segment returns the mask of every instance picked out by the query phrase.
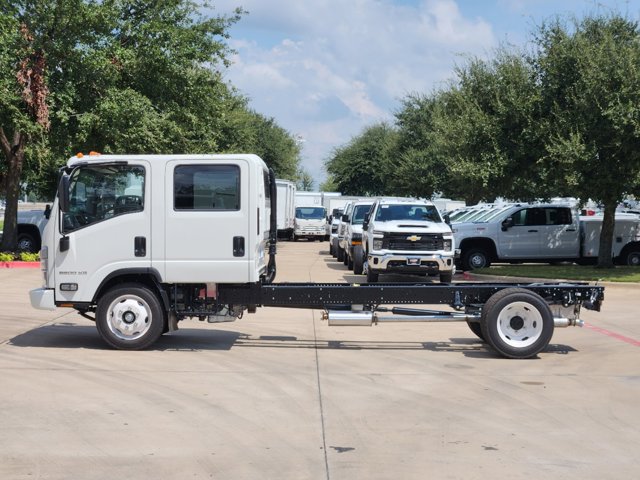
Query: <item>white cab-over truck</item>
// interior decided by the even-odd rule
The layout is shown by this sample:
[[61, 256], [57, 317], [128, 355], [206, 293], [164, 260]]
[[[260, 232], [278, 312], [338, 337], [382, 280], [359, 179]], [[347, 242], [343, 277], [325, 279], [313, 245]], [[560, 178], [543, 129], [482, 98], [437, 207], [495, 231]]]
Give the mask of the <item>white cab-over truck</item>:
[[[461, 251], [460, 262], [463, 270], [468, 270], [487, 267], [493, 262], [552, 262], [571, 261], [584, 264], [593, 263], [597, 260], [602, 217], [580, 217], [576, 208], [566, 204], [526, 204], [495, 207], [487, 212], [485, 217], [473, 222], [453, 223], [454, 238]], [[612, 256], [618, 264], [640, 265], [640, 220], [638, 216], [630, 214], [617, 214], [616, 219]]]
[[[41, 254], [42, 286], [29, 292], [32, 306], [39, 309], [72, 308], [95, 323], [102, 339], [113, 348], [136, 350], [149, 347], [163, 334], [177, 329], [180, 321], [196, 319], [213, 323], [237, 320], [246, 312], [255, 313], [258, 307], [321, 309], [329, 325], [362, 326], [401, 321], [467, 321], [471, 330], [506, 358], [529, 358], [545, 349], [555, 328], [580, 324], [580, 307], [599, 310], [603, 297], [604, 287], [584, 284], [488, 284], [472, 283], [446, 284], [404, 283], [400, 284], [274, 283], [277, 233], [275, 176], [258, 156], [247, 154], [221, 155], [116, 155], [73, 157], [61, 171], [58, 193], [43, 233]], [[402, 307], [406, 305], [447, 305], [450, 309], [441, 311]]]

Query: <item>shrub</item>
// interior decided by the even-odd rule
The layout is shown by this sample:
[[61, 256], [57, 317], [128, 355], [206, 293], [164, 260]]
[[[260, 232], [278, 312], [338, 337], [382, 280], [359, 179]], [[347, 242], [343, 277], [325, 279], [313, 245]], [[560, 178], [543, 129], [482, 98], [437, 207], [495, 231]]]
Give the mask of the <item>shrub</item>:
[[19, 259], [20, 261], [31, 262], [35, 262], [39, 261], [39, 253], [35, 253], [21, 252], [19, 255]]
[[9, 262], [14, 261], [15, 257], [13, 253], [7, 252], [0, 252], [0, 262]]

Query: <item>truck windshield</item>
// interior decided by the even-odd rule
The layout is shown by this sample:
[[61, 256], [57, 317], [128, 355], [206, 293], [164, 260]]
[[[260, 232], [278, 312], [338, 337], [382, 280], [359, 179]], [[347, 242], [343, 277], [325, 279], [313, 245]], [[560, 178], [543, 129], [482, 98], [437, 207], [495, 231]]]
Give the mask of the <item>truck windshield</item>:
[[369, 211], [371, 206], [372, 205], [368, 204], [364, 205], [355, 205], [352, 218], [352, 224], [356, 225], [357, 224], [363, 224], [365, 215]]
[[435, 206], [419, 204], [389, 204], [385, 205], [381, 205], [376, 212], [375, 221], [390, 221], [405, 220], [420, 221], [443, 222]]
[[325, 219], [326, 215], [324, 207], [297, 207], [295, 217], [298, 219], [312, 220]]

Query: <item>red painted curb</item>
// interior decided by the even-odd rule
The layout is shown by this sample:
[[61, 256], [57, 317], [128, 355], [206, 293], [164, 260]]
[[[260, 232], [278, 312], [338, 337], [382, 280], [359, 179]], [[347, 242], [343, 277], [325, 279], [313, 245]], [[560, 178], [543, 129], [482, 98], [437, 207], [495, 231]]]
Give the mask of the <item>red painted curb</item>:
[[40, 262], [33, 262], [15, 261], [12, 261], [8, 262], [0, 262], [0, 268], [39, 268], [40, 266]]

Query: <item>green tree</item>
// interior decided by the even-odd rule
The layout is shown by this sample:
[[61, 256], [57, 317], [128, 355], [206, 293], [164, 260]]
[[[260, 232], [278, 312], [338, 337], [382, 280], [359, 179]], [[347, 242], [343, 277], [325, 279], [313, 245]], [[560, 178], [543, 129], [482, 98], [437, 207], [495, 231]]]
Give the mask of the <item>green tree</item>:
[[493, 60], [471, 59], [467, 64], [456, 69], [456, 79], [445, 89], [428, 96], [409, 96], [404, 100], [402, 110], [395, 115], [400, 129], [399, 178], [398, 189], [403, 193], [428, 196], [438, 191], [455, 198], [463, 198], [471, 204], [501, 196], [509, 198], [527, 199], [542, 195], [545, 183], [541, 179], [536, 164], [542, 148], [536, 132], [539, 98], [533, 70], [520, 54], [501, 49]]
[[341, 193], [348, 195], [383, 195], [389, 190], [393, 173], [391, 162], [397, 143], [397, 132], [395, 128], [385, 123], [379, 123], [368, 127], [358, 136], [354, 137], [349, 143], [335, 150], [331, 158], [326, 162], [325, 167], [331, 181]]
[[544, 24], [537, 33], [536, 40], [539, 50], [534, 58], [541, 89], [545, 122], [540, 126], [544, 130], [546, 152], [540, 164], [548, 180], [560, 192], [586, 200], [590, 198], [604, 205], [604, 218], [600, 241], [598, 265], [604, 267], [613, 266], [611, 255], [616, 207], [626, 194], [637, 194], [640, 190], [640, 31], [637, 23], [619, 15], [586, 17], [567, 26], [558, 20]]
[[[17, 201], [25, 165], [29, 166], [31, 175], [37, 174], [36, 164], [46, 171], [46, 162], [84, 150], [137, 153], [208, 152], [224, 149], [223, 126], [229, 113], [241, 107], [215, 67], [226, 65], [228, 51], [225, 40], [229, 26], [239, 18], [241, 12], [237, 11], [230, 17], [205, 18], [200, 16], [197, 3], [187, 0], [156, 2], [149, 0], [17, 0], [0, 8], [0, 148], [2, 158], [3, 187], [7, 198], [2, 249], [11, 249], [15, 246]], [[33, 182], [42, 186], [48, 182]]]
[[312, 191], [314, 186], [314, 180], [311, 174], [305, 169], [301, 167], [298, 170], [296, 178], [296, 185], [298, 190], [303, 191]]

